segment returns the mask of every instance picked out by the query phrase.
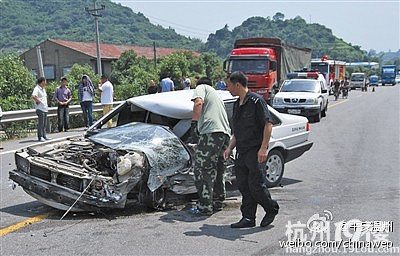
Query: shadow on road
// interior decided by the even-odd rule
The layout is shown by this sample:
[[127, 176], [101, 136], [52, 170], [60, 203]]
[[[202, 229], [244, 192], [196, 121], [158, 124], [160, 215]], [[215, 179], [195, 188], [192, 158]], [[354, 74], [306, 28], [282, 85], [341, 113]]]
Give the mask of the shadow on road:
[[40, 214], [46, 213], [54, 210], [54, 209], [37, 201], [33, 201], [27, 203], [19, 204], [8, 207], [2, 208], [1, 207], [0, 212], [9, 214], [17, 216], [28, 217], [32, 217], [36, 216]]
[[20, 144], [35, 143], [39, 142], [38, 141], [36, 138], [36, 140], [34, 139], [30, 139], [28, 140], [24, 140], [17, 142]]
[[294, 179], [288, 178], [282, 178], [280, 185], [281, 187], [294, 184], [301, 182], [303, 181], [301, 180]]
[[256, 233], [265, 231], [273, 228], [275, 226], [271, 225], [265, 228], [258, 227], [243, 229], [233, 229], [228, 225], [216, 225], [204, 224], [200, 229], [200, 231], [189, 231], [184, 233], [185, 235], [190, 236], [204, 236], [213, 237], [226, 240], [233, 241], [238, 240], [250, 242], [257, 243], [257, 241], [249, 240], [245, 239], [245, 236]]

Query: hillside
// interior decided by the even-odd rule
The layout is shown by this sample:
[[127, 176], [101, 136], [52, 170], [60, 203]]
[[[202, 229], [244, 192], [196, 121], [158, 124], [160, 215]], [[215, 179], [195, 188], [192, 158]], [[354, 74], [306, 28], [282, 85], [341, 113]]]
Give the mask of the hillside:
[[[0, 41], [0, 52], [16, 49], [20, 51], [30, 48], [48, 38], [78, 41], [94, 41], [95, 35], [94, 22], [93, 17], [84, 10], [85, 7], [93, 8], [93, 1], [89, 0], [75, 0], [71, 1], [61, 0], [0, 0], [0, 30], [1, 34]], [[199, 40], [193, 40], [178, 34], [172, 29], [167, 29], [150, 23], [148, 19], [141, 13], [135, 13], [129, 8], [113, 3], [109, 0], [101, 0], [97, 1], [98, 8], [103, 3], [106, 7], [105, 11], [101, 11], [102, 17], [99, 18], [100, 39], [102, 43], [128, 44], [144, 46], [151, 46], [154, 40], [159, 47], [172, 47], [199, 50], [204, 44]]]
[[293, 19], [284, 19], [283, 13], [276, 13], [273, 18], [253, 17], [248, 19], [239, 26], [234, 28], [231, 32], [227, 26], [210, 35], [205, 45], [205, 51], [213, 51], [222, 57], [226, 57], [232, 48], [235, 40], [239, 38], [256, 37], [276, 37], [280, 38], [286, 42], [298, 46], [311, 48], [313, 57], [320, 57], [327, 54], [331, 59], [336, 59], [346, 61], [365, 61], [367, 57], [366, 52], [361, 50], [359, 46], [353, 46], [334, 36], [331, 30], [322, 25], [315, 23], [311, 24], [307, 24], [305, 20], [298, 16]]

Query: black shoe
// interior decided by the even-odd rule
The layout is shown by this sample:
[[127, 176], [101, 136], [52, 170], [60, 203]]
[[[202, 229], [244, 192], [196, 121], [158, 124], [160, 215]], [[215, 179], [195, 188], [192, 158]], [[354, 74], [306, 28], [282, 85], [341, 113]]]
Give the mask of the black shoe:
[[255, 227], [255, 220], [248, 219], [246, 218], [242, 218], [239, 222], [231, 224], [230, 227], [233, 228], [244, 228]]
[[275, 217], [278, 213], [279, 212], [274, 212], [276, 213], [270, 213], [272, 214], [266, 213], [260, 224], [261, 227], [265, 227], [269, 225], [273, 222]]

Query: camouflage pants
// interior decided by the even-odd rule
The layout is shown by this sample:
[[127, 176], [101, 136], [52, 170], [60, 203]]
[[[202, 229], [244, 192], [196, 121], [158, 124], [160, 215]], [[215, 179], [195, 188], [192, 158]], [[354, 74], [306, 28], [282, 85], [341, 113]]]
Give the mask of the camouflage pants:
[[213, 211], [213, 203], [218, 207], [222, 207], [222, 203], [225, 198], [225, 185], [224, 178], [225, 168], [223, 154], [229, 143], [229, 136], [223, 133], [219, 132], [217, 133], [213, 133], [200, 135], [200, 138], [195, 153], [194, 178], [199, 197], [198, 205], [198, 209], [202, 211], [211, 212]]

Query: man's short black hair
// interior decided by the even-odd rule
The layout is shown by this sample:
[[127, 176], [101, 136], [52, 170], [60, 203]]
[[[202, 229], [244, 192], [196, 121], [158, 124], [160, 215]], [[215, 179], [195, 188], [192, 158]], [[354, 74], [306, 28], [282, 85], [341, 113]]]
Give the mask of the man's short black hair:
[[68, 79], [66, 77], [62, 77], [61, 80], [62, 81], [67, 81], [68, 83]]
[[247, 87], [247, 78], [244, 74], [244, 73], [240, 71], [236, 71], [232, 73], [231, 74], [229, 77], [230, 82], [235, 83], [240, 83], [242, 86]]
[[101, 79], [105, 79], [108, 80], [108, 76], [106, 74], [102, 74], [101, 77]]
[[198, 79], [196, 83], [196, 85], [205, 84], [212, 86], [212, 84], [211, 80], [207, 77], [203, 77], [199, 79]]
[[47, 79], [44, 78], [46, 77], [39, 77], [37, 81], [38, 84], [40, 84]]

